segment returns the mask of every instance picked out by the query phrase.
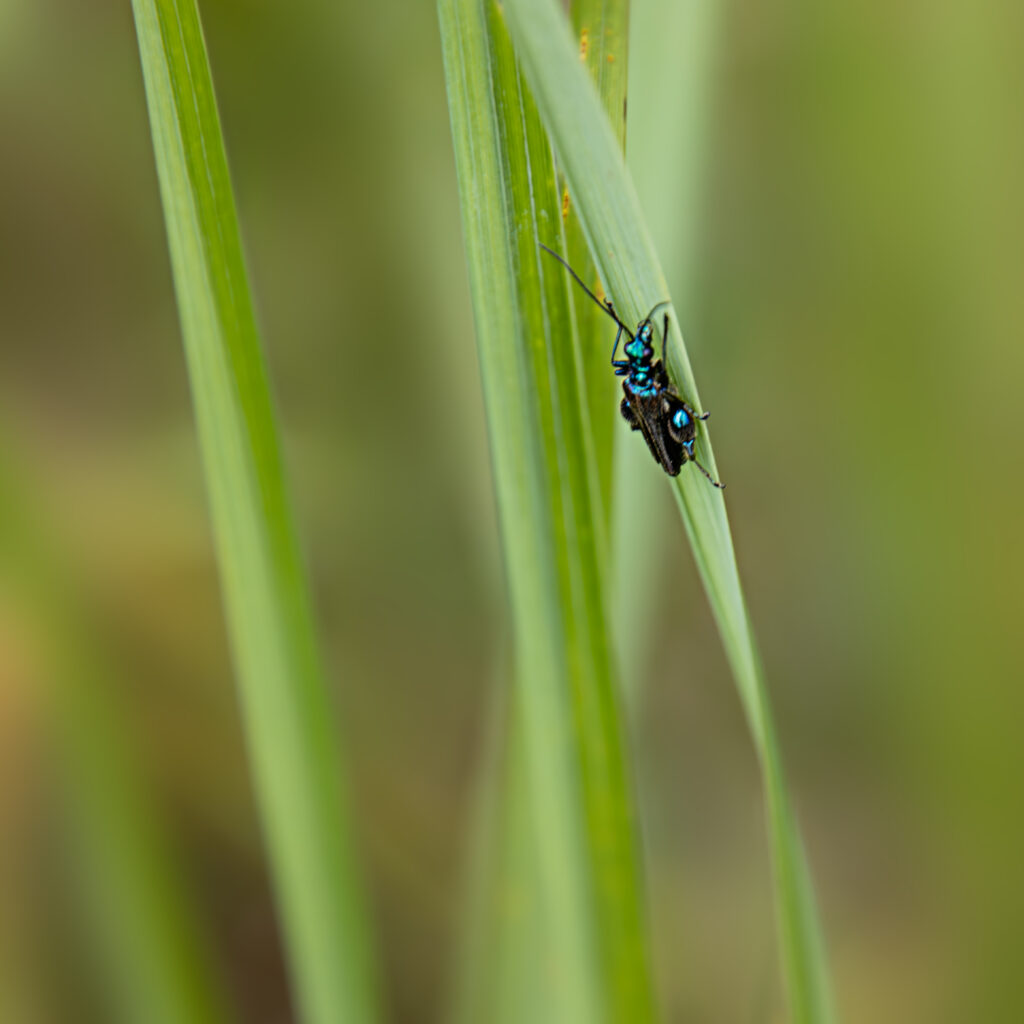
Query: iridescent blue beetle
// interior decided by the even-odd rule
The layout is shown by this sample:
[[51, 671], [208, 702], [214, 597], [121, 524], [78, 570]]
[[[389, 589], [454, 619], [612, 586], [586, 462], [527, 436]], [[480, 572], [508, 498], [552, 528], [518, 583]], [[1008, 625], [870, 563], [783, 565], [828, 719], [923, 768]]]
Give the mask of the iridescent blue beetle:
[[[715, 488], [723, 489], [725, 485], [713, 479], [694, 454], [697, 420], [707, 420], [709, 413], [699, 415], [678, 393], [668, 377], [664, 359], [668, 328], [668, 314], [664, 314], [662, 359], [654, 361], [653, 315], [665, 302], [658, 303], [638, 325], [635, 334], [619, 319], [610, 300], [600, 301], [563, 258], [540, 242], [541, 248], [556, 258], [568, 271], [589, 297], [619, 325], [610, 362], [616, 376], [623, 377], [623, 398], [620, 404], [621, 414], [632, 429], [641, 431], [654, 458], [670, 476], [677, 476], [686, 462], [692, 461]], [[623, 331], [629, 339], [623, 347], [626, 359], [617, 359], [616, 355]]]

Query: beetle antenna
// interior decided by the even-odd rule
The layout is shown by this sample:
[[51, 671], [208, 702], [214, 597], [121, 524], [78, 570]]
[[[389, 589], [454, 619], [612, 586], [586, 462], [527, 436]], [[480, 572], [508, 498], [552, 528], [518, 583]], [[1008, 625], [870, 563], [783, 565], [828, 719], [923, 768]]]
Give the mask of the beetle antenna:
[[564, 266], [579, 285], [590, 298], [605, 312], [633, 339], [634, 335], [627, 325], [622, 322], [615, 313], [609, 303], [602, 302], [587, 286], [567, 262], [557, 253], [542, 243], [537, 242], [539, 246], [555, 258]]

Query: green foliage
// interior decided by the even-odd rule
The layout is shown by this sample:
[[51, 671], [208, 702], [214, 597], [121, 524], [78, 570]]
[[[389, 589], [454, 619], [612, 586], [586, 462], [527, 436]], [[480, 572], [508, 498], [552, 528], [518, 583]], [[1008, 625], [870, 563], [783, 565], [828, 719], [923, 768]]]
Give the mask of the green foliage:
[[[508, 5], [509, 24], [523, 68], [551, 136], [604, 282], [621, 303], [620, 314], [631, 323], [669, 294], [612, 131], [597, 102], [592, 85], [575, 58], [563, 17], [550, 0], [516, 0]], [[676, 498], [744, 706], [762, 769], [775, 874], [783, 962], [793, 1019], [800, 1024], [832, 1020], [833, 1015], [822, 940], [801, 841], [789, 804], [760, 663], [742, 592], [722, 494], [691, 469], [675, 481]], [[673, 377], [699, 409], [698, 393], [678, 327], [678, 318], [673, 314], [669, 353]], [[715, 476], [718, 469], [705, 431], [698, 442], [699, 457]]]
[[[621, 147], [625, 144], [629, 3], [625, 0], [579, 0], [569, 7], [580, 59], [595, 83], [601, 103]], [[618, 383], [608, 371], [609, 319], [595, 304], [578, 290], [572, 288], [571, 295], [579, 337], [580, 358], [606, 525], [611, 520], [615, 429], [618, 416]], [[565, 231], [564, 257], [595, 293], [600, 294], [601, 286], [580, 220], [575, 211], [564, 176], [560, 175]]]
[[312, 1024], [371, 1021], [376, 1014], [362, 901], [354, 876], [333, 716], [319, 662], [305, 578], [284, 481], [279, 443], [242, 255], [239, 233], [204, 43], [194, 0], [133, 0], [134, 9], [173, 270], [251, 764], [270, 855], [295, 994], [304, 1020]]
[[548, 976], [539, 980], [541, 1018], [562, 1021], [645, 1021], [653, 1012], [622, 720], [609, 648], [603, 566], [607, 546], [602, 501], [569, 294], [572, 284], [561, 267], [538, 249], [538, 239], [562, 243], [562, 204], [549, 143], [519, 74], [499, 8], [489, 0], [440, 0], [439, 11], [469, 269], [512, 614], [516, 633], [514, 760], [522, 765], [525, 814], [507, 828], [514, 839], [522, 828], [530, 839], [538, 923], [531, 939]]
[[[499, 847], [528, 881], [530, 923], [505, 951], [530, 957], [494, 967], [494, 990], [480, 997], [513, 1019], [545, 1012], [566, 1021], [642, 1021], [654, 1018], [624, 730], [609, 642], [606, 589], [614, 382], [599, 361], [600, 312], [582, 302], [562, 270], [539, 253], [538, 239], [566, 252], [593, 279], [586, 248], [625, 319], [635, 321], [668, 293], [621, 159], [621, 121], [617, 139], [556, 8], [546, 0], [516, 0], [505, 7], [522, 69], [513, 53], [501, 9], [491, 0], [439, 0], [453, 134], [516, 647], [513, 737]], [[134, 0], [171, 252], [246, 725], [299, 1003], [308, 1021], [372, 1020], [374, 1002], [358, 891], [353, 881], [330, 711], [318, 662], [301, 562], [284, 486], [279, 447], [246, 279], [205, 53], [193, 2]], [[831, 1020], [823, 952], [800, 838], [788, 802], [760, 665], [742, 594], [722, 495], [691, 470], [677, 480], [675, 492], [750, 723], [762, 767], [774, 859], [783, 956], [794, 1022]], [[613, 115], [624, 87], [625, 5], [619, 5], [607, 25], [591, 33], [589, 6], [577, 8], [576, 40], [586, 61], [599, 61], [598, 84]], [[669, 359], [684, 394], [700, 402], [674, 315]], [[541, 975], [529, 997], [513, 991], [530, 963]], [[573, 199], [568, 219], [551, 143]], [[711, 445], [702, 434], [700, 457], [716, 473]]]

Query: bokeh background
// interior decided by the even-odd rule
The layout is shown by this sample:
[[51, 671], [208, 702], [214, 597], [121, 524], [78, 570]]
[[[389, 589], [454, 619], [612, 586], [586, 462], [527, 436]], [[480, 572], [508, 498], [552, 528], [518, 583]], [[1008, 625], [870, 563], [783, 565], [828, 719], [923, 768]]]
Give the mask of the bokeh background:
[[[1019, 923], [1024, 919], [1024, 586], [1024, 243], [1024, 8], [1010, 0], [704, 3], [706, 72], [694, 78], [678, 4], [635, 0], [627, 155], [670, 275], [704, 401], [714, 412], [716, 450], [799, 814], [808, 839], [844, 1020], [927, 1023], [1024, 1020]], [[247, 252], [346, 753], [391, 1019], [420, 1022], [443, 1017], [456, 965], [468, 830], [502, 680], [507, 628], [435, 15], [432, 3], [202, 0], [203, 16]], [[61, 591], [76, 594], [85, 637], [174, 847], [217, 966], [245, 1022], [293, 1020], [233, 689], [129, 4], [112, 0], [0, 0], [0, 447]], [[758, 771], [717, 637], [666, 489], [651, 514], [665, 550], [636, 675], [634, 738], [661, 999], [669, 1021], [766, 1021], [780, 1004]], [[92, 967], [87, 908], [77, 894], [64, 762], [75, 722], [48, 667], [60, 639], [32, 627], [23, 575], [10, 570], [15, 535], [0, 566], [0, 977], [27, 1021], [107, 1021], [109, 1011]], [[696, 90], [701, 146], [681, 149], [679, 89]]]

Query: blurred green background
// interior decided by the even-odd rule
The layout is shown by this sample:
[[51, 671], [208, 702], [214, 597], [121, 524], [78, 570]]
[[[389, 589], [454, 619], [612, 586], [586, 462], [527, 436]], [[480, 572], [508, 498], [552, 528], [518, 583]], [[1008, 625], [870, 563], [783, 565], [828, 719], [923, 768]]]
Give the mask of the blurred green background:
[[[1008, 1], [713, 4], [703, 152], [681, 153], [672, 141], [684, 102], [675, 4], [634, 0], [627, 156], [665, 261], [714, 433], [745, 580], [824, 916], [839, 1003], [846, 1022], [1014, 1021], [1024, 1015], [1019, 933], [1024, 913], [1024, 642], [1024, 428], [1017, 402], [1024, 376], [1024, 8]], [[205, 0], [200, 5], [326, 656], [346, 748], [390, 1020], [433, 1021], [444, 1016], [456, 961], [468, 831], [508, 639], [434, 5]], [[129, 4], [105, 0], [0, 0], [0, 439], [65, 587], [75, 592], [196, 904], [216, 963], [245, 1022], [293, 1020], [238, 721]], [[667, 1021], [765, 1021], [780, 1002], [759, 779], [738, 702], [675, 514], [651, 510], [665, 545], [634, 723], [658, 983]], [[24, 584], [0, 561], [0, 981], [26, 1021], [105, 1021], [75, 875], [51, 679], [54, 639], [34, 627]], [[702, 181], [696, 213], [681, 224], [674, 189], [692, 172]]]

